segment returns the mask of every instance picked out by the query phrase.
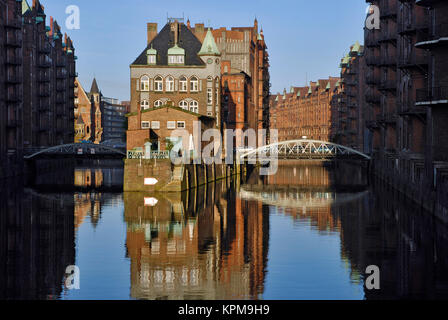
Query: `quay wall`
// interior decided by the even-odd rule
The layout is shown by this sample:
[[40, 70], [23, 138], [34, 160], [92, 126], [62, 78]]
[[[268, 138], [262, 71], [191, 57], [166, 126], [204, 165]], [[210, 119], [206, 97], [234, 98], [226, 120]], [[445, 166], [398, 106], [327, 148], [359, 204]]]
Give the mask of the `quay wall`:
[[245, 164], [235, 164], [231, 165], [223, 164], [213, 164], [209, 165], [203, 164], [173, 165], [170, 160], [150, 160], [126, 159], [124, 170], [124, 184], [123, 186], [124, 192], [180, 192], [195, 188], [220, 180], [229, 178], [240, 174], [246, 172]]

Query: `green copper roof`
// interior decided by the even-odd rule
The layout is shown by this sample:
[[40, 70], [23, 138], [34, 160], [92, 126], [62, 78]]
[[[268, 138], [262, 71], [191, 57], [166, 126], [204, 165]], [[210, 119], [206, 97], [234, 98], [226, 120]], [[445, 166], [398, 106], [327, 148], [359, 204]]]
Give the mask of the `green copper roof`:
[[291, 86], [290, 91], [290, 93], [294, 93], [294, 88], [295, 87]]
[[152, 44], [151, 43], [151, 48], [147, 50], [147, 55], [157, 55], [157, 50], [154, 49]]
[[261, 41], [262, 39], [263, 41], [261, 34], [258, 34], [258, 35], [257, 39]]
[[197, 55], [219, 55], [221, 54], [217, 47], [215, 40], [210, 29], [210, 27], [208, 30], [205, 38], [200, 51]]
[[331, 89], [331, 85], [329, 81], [326, 87], [326, 91], [327, 90]]
[[[178, 45], [177, 44], [172, 47], [173, 48], [168, 49], [168, 55], [185, 55], [185, 50], [182, 48], [178, 47]], [[148, 51], [151, 50], [150, 48]]]
[[275, 101], [278, 102], [279, 101], [279, 97], [277, 95]]
[[22, 15], [28, 11], [28, 10], [32, 10], [31, 9], [29, 5], [26, 0], [22, 0]]
[[312, 88], [310, 86], [309, 89], [308, 94], [312, 94]]
[[351, 51], [354, 52], [359, 52], [360, 50], [360, 44], [357, 40], [353, 47]]
[[297, 97], [301, 97], [301, 93], [300, 90], [298, 90]]

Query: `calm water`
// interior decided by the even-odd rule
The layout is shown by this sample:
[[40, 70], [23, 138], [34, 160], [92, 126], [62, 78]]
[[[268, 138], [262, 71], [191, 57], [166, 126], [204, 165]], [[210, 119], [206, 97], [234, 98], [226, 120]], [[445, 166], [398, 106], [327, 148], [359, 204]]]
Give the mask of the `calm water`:
[[[301, 163], [288, 162], [281, 165], [277, 176], [261, 178], [255, 172], [238, 181], [223, 181], [185, 194], [165, 196], [118, 192], [124, 171], [115, 165], [78, 166], [65, 177], [53, 172], [46, 176], [37, 178], [35, 188], [24, 188], [11, 184], [1, 192], [0, 299], [312, 299], [359, 299], [448, 298], [448, 230], [421, 210], [382, 185], [369, 181], [359, 168], [330, 166], [319, 162]], [[365, 270], [368, 265], [377, 265], [381, 271], [381, 290], [371, 291], [364, 288]], [[80, 290], [64, 289], [65, 270], [70, 264], [80, 267]]]

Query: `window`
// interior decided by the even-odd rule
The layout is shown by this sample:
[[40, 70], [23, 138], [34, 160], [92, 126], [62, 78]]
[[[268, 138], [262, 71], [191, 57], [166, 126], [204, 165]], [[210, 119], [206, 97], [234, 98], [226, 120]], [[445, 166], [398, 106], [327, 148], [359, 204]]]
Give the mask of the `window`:
[[141, 79], [141, 91], [149, 91], [149, 77], [147, 76], [143, 76]]
[[155, 91], [163, 91], [163, 79], [159, 76], [157, 77], [156, 77], [154, 81], [155, 87]]
[[145, 100], [144, 99], [141, 103], [141, 110], [145, 110], [149, 109], [149, 101]]
[[169, 55], [168, 58], [168, 63], [171, 64], [184, 64], [184, 56], [182, 55]]
[[151, 65], [155, 65], [156, 63], [156, 55], [148, 55], [148, 64]]
[[154, 102], [154, 107], [159, 108], [157, 107], [161, 107], [163, 104], [164, 103], [160, 100], [158, 100]]
[[189, 110], [188, 106], [188, 102], [184, 100], [179, 103], [179, 107], [185, 110]]
[[207, 88], [207, 104], [210, 105], [213, 103], [213, 93], [212, 88]]
[[194, 77], [192, 77], [190, 81], [190, 91], [193, 92], [198, 92], [199, 90], [199, 83], [198, 78]]
[[166, 78], [166, 91], [171, 92], [175, 91], [174, 90], [174, 78], [170, 76]]
[[160, 129], [160, 122], [158, 121], [152, 121], [151, 124], [151, 128], [154, 129]]
[[198, 113], [198, 103], [197, 101], [193, 101], [191, 102], [190, 103], [190, 111], [196, 113]]
[[176, 129], [176, 122], [174, 121], [167, 121], [167, 129], [171, 130]]
[[179, 81], [179, 91], [182, 92], [187, 92], [187, 81], [186, 77], [182, 76]]
[[141, 128], [144, 129], [150, 129], [150, 122], [148, 121], [142, 121], [141, 124]]
[[184, 127], [185, 129], [185, 121], [177, 121], [177, 128], [183, 129]]

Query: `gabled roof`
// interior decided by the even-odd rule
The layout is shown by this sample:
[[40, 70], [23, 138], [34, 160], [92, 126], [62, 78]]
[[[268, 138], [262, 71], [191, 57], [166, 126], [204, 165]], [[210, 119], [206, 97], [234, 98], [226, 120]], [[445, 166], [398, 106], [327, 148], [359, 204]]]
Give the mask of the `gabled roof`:
[[200, 51], [197, 55], [219, 55], [221, 54], [218, 49], [215, 40], [211, 31], [209, 27], [206, 36], [204, 40]]
[[[157, 50], [157, 65], [162, 66], [168, 66], [168, 50], [174, 46], [174, 33], [171, 31], [170, 24], [166, 24], [153, 40], [142, 52], [132, 64], [133, 65], [147, 65], [147, 50], [152, 48]], [[201, 49], [202, 45], [198, 39], [184, 24], [180, 24], [180, 29], [178, 42], [177, 46], [185, 50], [185, 66], [202, 66], [206, 64], [199, 58], [198, 54]]]
[[26, 12], [31, 11], [31, 8], [27, 2], [27, 0], [22, 0], [22, 14], [23, 16]]

